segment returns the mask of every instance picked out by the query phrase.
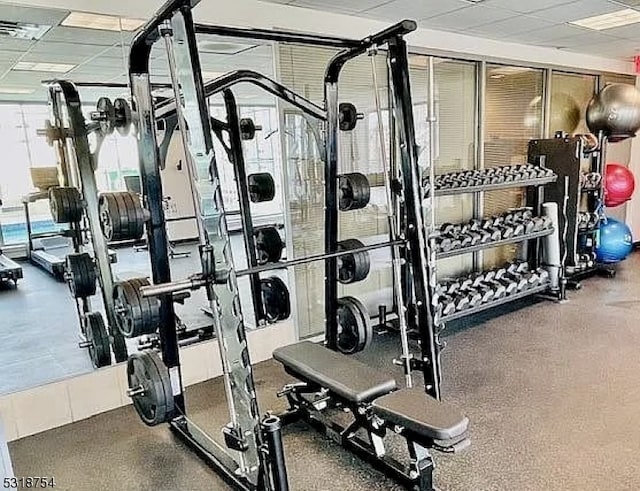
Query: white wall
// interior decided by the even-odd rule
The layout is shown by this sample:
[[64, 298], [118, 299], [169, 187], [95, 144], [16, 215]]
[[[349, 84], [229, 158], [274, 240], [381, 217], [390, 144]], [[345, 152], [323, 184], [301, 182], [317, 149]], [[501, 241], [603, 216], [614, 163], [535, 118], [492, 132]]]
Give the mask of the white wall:
[[[315, 11], [295, 7], [252, 0], [221, 1], [217, 0], [202, 0], [196, 8], [194, 15], [196, 22], [258, 28], [270, 28], [277, 27], [300, 31], [321, 33], [347, 37], [360, 38], [388, 26], [389, 22], [384, 22], [325, 12]], [[599, 70], [633, 74], [633, 63], [586, 55], [550, 48], [528, 46], [426, 29], [420, 29], [407, 37], [409, 44], [414, 47], [447, 52], [508, 59], [530, 63], [554, 64], [562, 67], [589, 70]], [[87, 11], [148, 19], [164, 0], [94, 0], [90, 2], [83, 0], [13, 0], [16, 4]], [[402, 18], [400, 11], [397, 21]]]

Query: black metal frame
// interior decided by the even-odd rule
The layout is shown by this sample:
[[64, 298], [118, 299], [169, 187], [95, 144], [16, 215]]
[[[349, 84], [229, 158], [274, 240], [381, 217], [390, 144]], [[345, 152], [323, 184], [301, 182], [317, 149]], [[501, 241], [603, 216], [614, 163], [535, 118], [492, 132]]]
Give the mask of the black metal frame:
[[[102, 298], [107, 320], [106, 325], [116, 362], [126, 361], [127, 356], [126, 347], [123, 336], [117, 326], [113, 296], [113, 276], [111, 266], [111, 257], [106, 240], [102, 233], [99, 219], [98, 192], [95, 175], [97, 155], [105, 136], [99, 132], [99, 126], [94, 123], [87, 124], [81, 110], [81, 101], [76, 85], [67, 80], [53, 80], [47, 82], [53, 127], [58, 130], [58, 134], [63, 135], [63, 139], [54, 141], [62, 170], [63, 179], [67, 186], [77, 185], [84, 203], [84, 220], [89, 230]], [[72, 223], [69, 230], [73, 234], [74, 252], [82, 251], [85, 227], [80, 223]], [[82, 334], [86, 336], [83, 317], [92, 310], [88, 297], [76, 300]], [[97, 136], [97, 145], [95, 151], [91, 153], [88, 136], [93, 131]], [[71, 139], [74, 158], [69, 157], [66, 142], [66, 138]], [[24, 203], [28, 216], [28, 202]], [[29, 231], [31, 225], [27, 219]], [[30, 243], [33, 238], [29, 233]]]
[[[158, 295], [160, 302], [160, 346], [163, 360], [170, 371], [177, 415], [169, 422], [173, 430], [236, 487], [243, 489], [287, 489], [286, 478], [282, 479], [282, 452], [278, 450], [279, 430], [257, 423], [258, 409], [243, 323], [237, 302], [236, 274], [225, 246], [228, 242], [224, 209], [220, 193], [206, 98], [223, 90], [228, 114], [227, 129], [232, 140], [230, 148], [235, 165], [242, 162], [238, 115], [230, 88], [238, 82], [254, 83], [312, 116], [327, 121], [326, 226], [325, 262], [327, 270], [327, 300], [326, 341], [328, 346], [335, 349], [337, 327], [335, 318], [337, 237], [337, 181], [339, 117], [337, 84], [343, 64], [374, 46], [389, 44], [395, 99], [394, 109], [402, 149], [401, 168], [409, 211], [407, 221], [407, 245], [411, 253], [411, 273], [416, 277], [417, 325], [421, 327], [424, 369], [427, 393], [439, 397], [439, 380], [428, 289], [427, 245], [420, 206], [422, 193], [418, 172], [406, 46], [402, 36], [416, 29], [415, 21], [404, 21], [361, 41], [286, 32], [193, 25], [191, 9], [195, 2], [188, 0], [169, 0], [136, 35], [131, 46], [129, 64], [133, 109], [137, 113], [140, 165], [144, 194], [150, 214], [147, 231], [154, 286], [143, 289], [143, 295]], [[217, 229], [201, 231], [202, 273], [182, 282], [171, 283], [171, 273], [168, 260], [158, 142], [155, 133], [155, 119], [169, 117], [178, 115], [180, 130], [190, 134], [187, 159], [194, 172], [207, 162], [214, 190], [214, 205], [218, 214]], [[225, 430], [227, 446], [238, 451], [230, 464], [228, 454], [191, 424], [186, 415], [172, 297], [170, 292], [201, 287], [207, 289], [223, 359], [223, 369], [233, 425]], [[328, 65], [325, 80], [325, 108], [320, 107], [261, 74], [245, 70], [230, 73], [203, 85], [195, 36], [196, 32], [345, 48]], [[166, 40], [174, 91], [180, 85], [182, 93], [154, 108], [151, 92], [149, 61], [151, 47], [161, 36]], [[259, 453], [257, 469], [244, 466], [245, 458], [254, 459], [255, 452]], [[247, 200], [242, 209], [243, 219], [249, 217]], [[209, 240], [220, 241], [220, 249], [212, 247]], [[246, 186], [246, 181], [238, 176], [238, 186]], [[270, 443], [271, 447], [267, 453], [261, 449]], [[250, 274], [258, 276], [252, 264]]]
[[[279, 415], [285, 425], [302, 420], [361, 458], [389, 477], [396, 480], [410, 489], [417, 489], [421, 491], [435, 491], [433, 479], [434, 461], [428, 449], [434, 448], [444, 451], [453, 452], [455, 447], [439, 447], [434, 440], [426, 439], [404, 428], [400, 428], [383, 420], [373, 413], [371, 404], [354, 404], [342, 399], [335, 394], [303, 378], [297, 373], [288, 372], [302, 382], [286, 385], [278, 395], [286, 397], [290, 407]], [[386, 454], [384, 446], [384, 438], [388, 431], [399, 435], [406, 440], [408, 457], [407, 462], [402, 462]], [[326, 414], [336, 410], [349, 413], [352, 417], [351, 422], [345, 426]], [[465, 436], [459, 438], [456, 443], [463, 442], [465, 446], [468, 441]], [[362, 437], [362, 432], [366, 433], [366, 439]]]

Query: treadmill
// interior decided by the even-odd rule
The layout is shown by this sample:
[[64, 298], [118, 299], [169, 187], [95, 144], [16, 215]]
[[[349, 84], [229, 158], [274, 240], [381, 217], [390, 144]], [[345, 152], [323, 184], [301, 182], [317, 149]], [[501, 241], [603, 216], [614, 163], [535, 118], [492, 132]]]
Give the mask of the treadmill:
[[24, 196], [22, 200], [24, 206], [28, 239], [28, 257], [31, 262], [49, 273], [60, 281], [64, 281], [65, 264], [67, 255], [79, 251], [79, 245], [81, 241], [81, 233], [79, 224], [71, 224], [70, 228], [52, 232], [34, 233], [30, 213], [30, 204], [40, 200], [48, 200], [48, 191], [37, 191]]
[[[13, 281], [17, 285], [18, 280], [23, 278], [23, 272], [22, 267], [12, 260], [7, 256], [3, 254], [2, 248], [0, 247], [0, 282]], [[0, 246], [3, 244], [1, 226], [0, 228]], [[2, 205], [2, 200], [0, 200], [0, 208]]]

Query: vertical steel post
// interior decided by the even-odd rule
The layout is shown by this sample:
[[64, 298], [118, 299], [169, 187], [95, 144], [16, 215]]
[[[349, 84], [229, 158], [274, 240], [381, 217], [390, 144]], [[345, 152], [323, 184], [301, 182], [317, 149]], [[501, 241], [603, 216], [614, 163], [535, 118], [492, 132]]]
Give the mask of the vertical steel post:
[[[416, 324], [418, 326], [422, 353], [422, 364], [426, 392], [438, 399], [440, 398], [440, 378], [439, 359], [434, 322], [435, 315], [430, 296], [430, 288], [435, 287], [435, 276], [427, 256], [430, 252], [427, 241], [424, 216], [422, 183], [418, 161], [409, 74], [406, 42], [400, 36], [389, 40], [389, 61], [393, 87], [395, 116], [400, 146], [400, 163], [404, 190], [408, 246], [410, 257], [414, 291]], [[433, 193], [433, 183], [429, 183], [426, 193]]]
[[[223, 94], [228, 120], [229, 145], [233, 162], [230, 163], [235, 167], [236, 177], [236, 184], [238, 193], [241, 219], [244, 238], [245, 250], [249, 267], [253, 268], [258, 266], [253, 221], [251, 214], [246, 168], [242, 145], [239, 114], [235, 98], [231, 90], [225, 90]], [[249, 275], [252, 301], [257, 324], [266, 321], [262, 299], [260, 276], [257, 272]]]
[[[152, 278], [154, 284], [171, 282], [171, 273], [168, 254], [169, 247], [165, 223], [159, 153], [156, 132], [156, 127], [148, 66], [150, 46], [144, 39], [141, 43], [136, 39], [130, 55], [130, 80], [132, 96], [132, 109], [137, 117], [138, 152], [141, 178], [146, 207], [149, 212], [149, 219], [146, 224], [147, 242], [151, 262]], [[172, 295], [166, 295], [159, 298], [160, 308], [159, 334], [163, 361], [169, 369], [174, 385], [174, 398], [176, 407], [181, 414], [186, 412], [182, 385], [180, 380], [179, 365], [180, 367], [175, 313]]]
[[[208, 106], [204, 90], [192, 16], [190, 7], [184, 6], [174, 13], [169, 25], [161, 28], [167, 44], [172, 82], [175, 90], [181, 89], [181, 98], [176, 93], [176, 98], [180, 129], [187, 137], [186, 158], [190, 176], [194, 183], [196, 209], [199, 215], [201, 238], [201, 257], [203, 273], [215, 275], [206, 286], [223, 366], [223, 375], [231, 421], [229, 431], [242, 442], [243, 450], [234, 452], [240, 473], [256, 485], [264, 478], [262, 457], [258, 450], [262, 437], [260, 429], [259, 412], [235, 272], [233, 266], [230, 243], [218, 170], [215, 161]], [[209, 177], [212, 182], [207, 184]]]
[[[338, 237], [338, 209], [337, 205], [338, 195], [339, 130], [338, 86], [337, 79], [325, 81], [325, 100], [327, 117], [326, 130], [326, 159], [324, 176], [325, 192], [325, 253], [329, 254], [337, 251]], [[336, 350], [337, 346], [337, 297], [338, 293], [337, 276], [337, 258], [327, 258], [325, 262], [325, 343], [328, 348]]]

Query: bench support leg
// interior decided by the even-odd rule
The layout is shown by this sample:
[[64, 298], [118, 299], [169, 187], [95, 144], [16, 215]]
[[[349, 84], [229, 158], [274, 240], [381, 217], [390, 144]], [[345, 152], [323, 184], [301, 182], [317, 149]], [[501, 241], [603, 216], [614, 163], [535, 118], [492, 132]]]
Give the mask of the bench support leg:
[[433, 482], [434, 461], [428, 449], [413, 441], [408, 441], [408, 449], [411, 460], [410, 473], [410, 477], [416, 479], [420, 491], [434, 491]]

